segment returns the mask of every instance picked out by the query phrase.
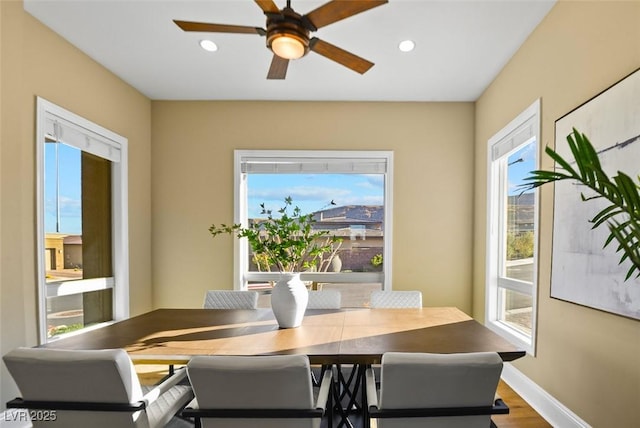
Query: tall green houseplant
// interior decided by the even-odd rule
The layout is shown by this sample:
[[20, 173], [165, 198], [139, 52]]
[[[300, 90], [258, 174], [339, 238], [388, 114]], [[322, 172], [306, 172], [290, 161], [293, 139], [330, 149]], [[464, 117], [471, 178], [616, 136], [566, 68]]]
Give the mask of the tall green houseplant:
[[[553, 171], [539, 170], [532, 171], [529, 176], [524, 179], [526, 183], [522, 187], [526, 190], [533, 189], [548, 183], [564, 180], [569, 180], [578, 182], [589, 188], [594, 193], [589, 195], [581, 194], [582, 201], [588, 201], [599, 199], [605, 199], [609, 204], [590, 220], [593, 229], [606, 224], [610, 232], [602, 247], [606, 247], [615, 241], [617, 245], [616, 252], [621, 253], [619, 265], [628, 259], [632, 264], [626, 275], [625, 282], [635, 274], [636, 278], [640, 277], [640, 188], [629, 175], [619, 171], [611, 179], [603, 170], [596, 151], [587, 137], [574, 128], [572, 133], [566, 138], [573, 158], [573, 162], [562, 157], [553, 149], [546, 147], [545, 151], [556, 163], [559, 168]], [[576, 163], [574, 168], [571, 163]]]

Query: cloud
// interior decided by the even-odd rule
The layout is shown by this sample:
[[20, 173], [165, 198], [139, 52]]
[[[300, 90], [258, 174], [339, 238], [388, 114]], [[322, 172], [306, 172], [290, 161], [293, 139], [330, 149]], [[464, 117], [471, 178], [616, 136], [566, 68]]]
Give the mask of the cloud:
[[[61, 215], [68, 217], [81, 217], [82, 213], [81, 205], [81, 201], [79, 199], [67, 197], [61, 195], [59, 199], [58, 204], [60, 211]], [[51, 214], [55, 215], [56, 211], [56, 202], [55, 197], [51, 199], [47, 199], [46, 204], [46, 211]]]
[[357, 182], [355, 185], [360, 188], [373, 189], [384, 189], [384, 176], [381, 174], [364, 174], [360, 176], [365, 180]]
[[266, 201], [283, 201], [288, 195], [295, 201], [329, 201], [341, 196], [347, 195], [351, 192], [346, 189], [340, 189], [323, 187], [309, 186], [295, 186], [291, 187], [287, 187], [264, 189], [249, 189], [249, 197], [259, 199]]
[[520, 156], [524, 161], [535, 160], [535, 158], [537, 151], [537, 147], [539, 147], [535, 144], [529, 144], [523, 148], [525, 149], [521, 153], [520, 151]]

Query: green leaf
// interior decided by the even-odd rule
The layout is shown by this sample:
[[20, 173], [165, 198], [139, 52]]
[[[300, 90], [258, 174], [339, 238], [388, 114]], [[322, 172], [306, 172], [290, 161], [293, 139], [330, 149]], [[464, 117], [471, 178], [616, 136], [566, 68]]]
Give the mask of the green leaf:
[[606, 208], [601, 211], [593, 217], [591, 221], [594, 223], [592, 229], [599, 227], [603, 223], [608, 220], [612, 217], [616, 215], [625, 212], [614, 204]]
[[561, 170], [550, 171], [540, 170], [532, 171], [520, 187], [526, 190], [535, 188], [548, 183], [564, 180], [573, 180], [588, 187], [595, 194], [587, 196], [582, 192], [581, 196], [582, 200], [587, 202], [603, 198], [611, 203], [598, 212], [591, 220], [594, 229], [607, 223], [610, 232], [602, 247], [606, 247], [615, 240], [619, 243], [616, 252], [621, 253], [619, 264], [627, 260], [631, 261], [631, 266], [627, 273], [625, 281], [637, 272], [636, 277], [640, 277], [640, 188], [629, 176], [621, 172], [611, 179], [602, 168], [597, 152], [586, 136], [574, 128], [571, 134], [567, 136], [567, 141], [576, 169], [571, 166], [571, 161], [564, 158], [551, 148], [545, 147], [545, 153], [554, 160]]

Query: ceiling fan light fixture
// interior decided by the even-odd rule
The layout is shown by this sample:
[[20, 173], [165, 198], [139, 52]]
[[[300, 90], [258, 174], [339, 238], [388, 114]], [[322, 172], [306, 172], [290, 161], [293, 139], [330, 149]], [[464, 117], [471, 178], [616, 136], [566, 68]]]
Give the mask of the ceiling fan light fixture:
[[298, 37], [286, 33], [282, 33], [275, 36], [271, 42], [271, 50], [281, 58], [291, 60], [300, 58], [306, 54], [307, 48], [303, 42]]

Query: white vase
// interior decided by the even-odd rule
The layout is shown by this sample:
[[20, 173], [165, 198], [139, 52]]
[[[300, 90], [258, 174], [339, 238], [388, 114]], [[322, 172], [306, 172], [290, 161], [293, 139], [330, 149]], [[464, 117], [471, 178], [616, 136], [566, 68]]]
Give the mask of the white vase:
[[342, 261], [338, 253], [332, 259], [330, 263], [330, 268], [331, 272], [340, 272], [342, 269]]
[[271, 302], [272, 309], [280, 328], [293, 328], [301, 325], [308, 302], [308, 291], [305, 285], [300, 279], [300, 273], [282, 273], [279, 280], [276, 283], [272, 291]]

